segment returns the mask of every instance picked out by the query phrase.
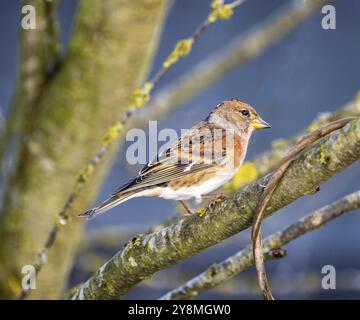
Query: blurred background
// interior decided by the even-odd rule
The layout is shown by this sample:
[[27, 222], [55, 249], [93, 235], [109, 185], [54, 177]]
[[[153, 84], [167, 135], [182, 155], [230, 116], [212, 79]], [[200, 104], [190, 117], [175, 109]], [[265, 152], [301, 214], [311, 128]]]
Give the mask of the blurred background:
[[[321, 26], [322, 14], [319, 10], [300, 24], [291, 32], [268, 47], [258, 56], [243, 64], [236, 65], [221, 78], [159, 119], [158, 128], [173, 128], [179, 131], [190, 127], [208, 114], [213, 107], [223, 100], [234, 97], [251, 103], [267, 122], [272, 125], [272, 129], [256, 133], [252, 138], [247, 155], [248, 160], [269, 149], [275, 139], [290, 137], [302, 131], [321, 113], [336, 110], [353, 99], [360, 87], [360, 43], [358, 39], [360, 28], [360, 1], [344, 0], [334, 2], [336, 10], [336, 30], [324, 30]], [[285, 258], [267, 263], [267, 269], [274, 294], [281, 299], [360, 299], [360, 244], [359, 231], [360, 217], [359, 210], [334, 220], [324, 228], [310, 233], [286, 246], [287, 254]], [[147, 232], [151, 228], [177, 212], [177, 203], [156, 198], [137, 198], [129, 201], [86, 223], [85, 233], [80, 243], [80, 248], [70, 272], [67, 289], [85, 280], [105, 261], [120, 248], [119, 239], [125, 242], [135, 234]], [[155, 89], [154, 94], [194, 68], [198, 63], [227, 46], [236, 38], [259, 26], [289, 5], [290, 1], [282, 0], [249, 0], [238, 8], [229, 21], [221, 21], [211, 26], [195, 44], [190, 55], [177, 63]], [[200, 254], [159, 273], [130, 291], [126, 299], [150, 299], [157, 298], [199, 273], [214, 262], [219, 262], [246, 246], [250, 240], [249, 232], [242, 232], [222, 243], [206, 250]], [[5, 125], [15, 95], [20, 61], [21, 1], [1, 0], [0, 5], [0, 125]], [[286, 207], [263, 223], [264, 236], [284, 227], [316, 209], [360, 188], [360, 162], [354, 165], [325, 183], [317, 194], [304, 197]], [[188, 36], [207, 17], [210, 0], [175, 0], [170, 2], [153, 60], [147, 75], [154, 76], [178, 40]], [[255, 270], [251, 269], [203, 295], [202, 299], [260, 299]], [[127, 165], [125, 155], [127, 143], [122, 143], [113, 160], [97, 196], [91, 199], [90, 204], [98, 203], [130, 178], [141, 167]], [[66, 56], [79, 3], [72, 0], [61, 0], [57, 11], [62, 49], [61, 56]], [[322, 290], [321, 285], [321, 268], [325, 265], [333, 265], [337, 271], [337, 290]], [[13, 157], [9, 156], [5, 168], [5, 173], [13, 167]], [[119, 58], [115, 55], [105, 57], [110, 65]], [[113, 108], [109, 103], [96, 108]]]

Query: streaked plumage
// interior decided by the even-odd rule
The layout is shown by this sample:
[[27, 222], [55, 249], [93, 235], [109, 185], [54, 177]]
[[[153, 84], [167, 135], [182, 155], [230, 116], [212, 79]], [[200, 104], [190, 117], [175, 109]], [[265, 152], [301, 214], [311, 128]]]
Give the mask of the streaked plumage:
[[200, 122], [190, 129], [154, 160], [147, 164], [134, 179], [117, 190], [104, 202], [99, 206], [80, 214], [80, 216], [90, 217], [100, 214], [121, 203], [134, 197], [147, 196], [157, 196], [166, 199], [176, 200], [201, 199], [201, 197], [217, 189], [233, 177], [243, 162], [250, 137], [254, 129], [271, 127], [262, 120], [251, 106], [236, 99], [232, 99], [219, 104], [209, 115], [205, 120]]

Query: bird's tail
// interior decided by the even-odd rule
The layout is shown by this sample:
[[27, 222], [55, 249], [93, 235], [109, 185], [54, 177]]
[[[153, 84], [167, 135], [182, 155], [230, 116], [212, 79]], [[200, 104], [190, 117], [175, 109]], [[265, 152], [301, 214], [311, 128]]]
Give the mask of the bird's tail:
[[78, 215], [80, 217], [86, 217], [87, 219], [91, 219], [98, 215], [99, 215], [105, 212], [123, 202], [127, 200], [131, 197], [135, 195], [136, 192], [123, 192], [125, 193], [115, 194], [113, 195], [98, 206], [93, 208]]

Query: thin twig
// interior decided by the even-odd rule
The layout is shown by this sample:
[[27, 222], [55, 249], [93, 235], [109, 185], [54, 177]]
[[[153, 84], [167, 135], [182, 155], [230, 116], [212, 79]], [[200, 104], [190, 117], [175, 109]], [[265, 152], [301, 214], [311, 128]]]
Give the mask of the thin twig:
[[288, 167], [295, 157], [304, 149], [317, 140], [333, 131], [341, 128], [356, 118], [352, 117], [349, 117], [332, 122], [319, 128], [315, 131], [306, 135], [288, 152], [272, 175], [264, 190], [255, 213], [251, 236], [252, 236], [253, 248], [253, 253], [260, 287], [263, 293], [264, 299], [269, 300], [273, 300], [264, 265], [264, 258], [262, 253], [261, 228], [261, 222], [266, 208], [280, 180]]
[[184, 103], [210, 86], [216, 81], [223, 77], [226, 73], [256, 57], [282, 38], [289, 34], [292, 30], [322, 6], [329, 1], [317, 0], [315, 1], [307, 1], [299, 5], [299, 1], [295, 1], [283, 8], [263, 22], [244, 34], [237, 36], [230, 44], [214, 53], [211, 54], [205, 59], [196, 64], [187, 72], [171, 83], [165, 86], [155, 94], [147, 108], [138, 114], [136, 118], [133, 118], [130, 124], [131, 127], [142, 127], [147, 125], [149, 120], [154, 119], [158, 119], [167, 114], [176, 107]]
[[[276, 248], [282, 247], [294, 240], [307, 233], [320, 228], [332, 220], [339, 217], [344, 214], [360, 208], [360, 190], [344, 197], [339, 200], [313, 212], [287, 227], [269, 236], [264, 240], [263, 247], [264, 257], [266, 261], [271, 260], [275, 254], [269, 255]], [[229, 279], [253, 266], [254, 262], [252, 251], [252, 245], [250, 245], [221, 262], [211, 266], [197, 276], [191, 279], [184, 284], [162, 296], [160, 299], [166, 300], [191, 299], [223, 283]]]
[[[163, 64], [161, 68], [151, 80], [147, 82], [139, 89], [135, 90], [132, 103], [121, 119], [115, 122], [107, 131], [102, 144], [96, 152], [94, 156], [79, 174], [73, 190], [67, 199], [62, 209], [58, 214], [54, 225], [49, 234], [44, 246], [38, 255], [38, 260], [35, 265], [37, 275], [46, 263], [47, 259], [47, 253], [54, 243], [60, 230], [67, 223], [69, 210], [73, 205], [79, 194], [90, 177], [93, 175], [95, 167], [97, 166], [111, 146], [117, 139], [120, 135], [124, 126], [135, 113], [138, 108], [142, 108], [150, 99], [150, 93], [163, 77], [173, 66], [179, 59], [189, 54], [194, 43], [208, 28], [213, 22], [230, 18], [234, 9], [244, 2], [235, 1], [235, 4], [221, 4], [215, 7], [212, 4], [211, 12], [207, 18], [194, 32], [188, 39], [179, 41], [175, 48]], [[25, 299], [29, 291], [28, 289], [22, 289], [18, 298]]]

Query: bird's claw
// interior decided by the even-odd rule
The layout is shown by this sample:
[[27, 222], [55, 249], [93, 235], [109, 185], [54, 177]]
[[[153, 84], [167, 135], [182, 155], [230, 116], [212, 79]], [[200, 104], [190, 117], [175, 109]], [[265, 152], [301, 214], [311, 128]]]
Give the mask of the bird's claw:
[[220, 202], [224, 201], [226, 197], [225, 196], [224, 194], [218, 194], [218, 196], [217, 194], [213, 200], [215, 202]]

